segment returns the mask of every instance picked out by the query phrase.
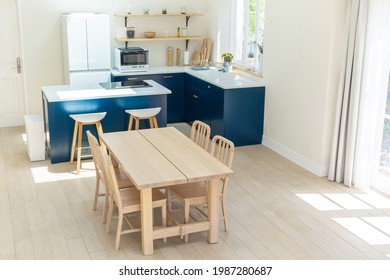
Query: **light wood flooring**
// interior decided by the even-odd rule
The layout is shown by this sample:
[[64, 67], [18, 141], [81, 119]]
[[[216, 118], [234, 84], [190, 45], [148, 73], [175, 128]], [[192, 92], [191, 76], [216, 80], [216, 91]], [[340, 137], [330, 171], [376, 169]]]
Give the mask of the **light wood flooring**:
[[[159, 240], [155, 241], [155, 255], [142, 256], [139, 233], [122, 236], [120, 250], [114, 250], [115, 232], [115, 221], [111, 233], [107, 235], [101, 221], [102, 200], [100, 200], [97, 211], [91, 211], [95, 180], [92, 161], [83, 161], [81, 175], [71, 174], [75, 167], [65, 163], [51, 165], [49, 161], [29, 162], [23, 136], [25, 127], [0, 128], [0, 259], [152, 259], [286, 259], [390, 259], [390, 199], [378, 193], [366, 194], [317, 177], [261, 145], [237, 147], [233, 164], [235, 173], [230, 181], [228, 201], [230, 220], [230, 232], [224, 233], [222, 221], [220, 225], [219, 243], [210, 245], [207, 241], [205, 233], [190, 234], [188, 244], [178, 237], [169, 238], [167, 244]], [[189, 130], [187, 126], [179, 125], [186, 134]]]

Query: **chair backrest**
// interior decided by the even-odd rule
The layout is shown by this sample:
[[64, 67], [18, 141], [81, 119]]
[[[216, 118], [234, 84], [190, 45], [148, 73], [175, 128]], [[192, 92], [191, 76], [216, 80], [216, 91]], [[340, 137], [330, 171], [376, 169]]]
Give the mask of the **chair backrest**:
[[99, 176], [98, 173], [100, 174], [102, 169], [102, 159], [100, 158], [97, 150], [100, 146], [98, 141], [96, 137], [88, 130], [86, 132], [88, 140], [92, 155], [94, 163], [97, 176]]
[[[219, 135], [215, 135], [212, 140], [211, 143], [210, 154], [212, 155], [231, 169], [232, 165], [234, 155], [234, 151], [235, 147], [233, 142]], [[226, 177], [221, 179], [223, 184], [222, 185], [221, 196], [222, 200], [225, 199], [229, 177]]]
[[102, 170], [105, 180], [105, 184], [107, 187], [111, 196], [113, 197], [118, 208], [122, 208], [122, 202], [119, 188], [115, 173], [114, 166], [109, 155], [107, 153], [105, 148], [100, 146], [99, 146], [97, 150], [98, 158], [99, 156], [102, 160]]
[[196, 119], [193, 123], [191, 130], [190, 139], [195, 142], [195, 143], [201, 147], [206, 150], [208, 150], [209, 141], [210, 139], [210, 135], [211, 131], [210, 126]]
[[230, 168], [231, 168], [234, 154], [234, 143], [227, 139], [219, 135], [215, 135], [212, 140], [211, 144], [210, 153], [212, 155], [222, 162], [223, 163]]

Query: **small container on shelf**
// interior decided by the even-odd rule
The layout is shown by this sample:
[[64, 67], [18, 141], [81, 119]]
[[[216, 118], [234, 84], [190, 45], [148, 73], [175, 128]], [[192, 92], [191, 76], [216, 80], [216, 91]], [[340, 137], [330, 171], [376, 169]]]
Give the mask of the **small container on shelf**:
[[173, 64], [173, 48], [171, 47], [168, 48], [167, 57], [167, 64], [168, 66], [172, 66]]
[[127, 38], [135, 38], [135, 28], [133, 27], [127, 27], [127, 31], [126, 32]]

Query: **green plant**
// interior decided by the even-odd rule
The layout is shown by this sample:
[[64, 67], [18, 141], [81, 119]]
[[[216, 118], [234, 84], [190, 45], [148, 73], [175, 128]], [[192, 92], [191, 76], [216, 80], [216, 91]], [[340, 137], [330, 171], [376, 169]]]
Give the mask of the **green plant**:
[[229, 52], [226, 52], [222, 54], [221, 57], [224, 61], [225, 62], [231, 62], [233, 60], [234, 56]]

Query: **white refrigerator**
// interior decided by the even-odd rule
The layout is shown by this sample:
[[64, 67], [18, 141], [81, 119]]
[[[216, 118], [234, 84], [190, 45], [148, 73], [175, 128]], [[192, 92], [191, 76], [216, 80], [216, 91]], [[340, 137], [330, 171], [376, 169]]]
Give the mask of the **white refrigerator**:
[[88, 13], [79, 13], [75, 14], [70, 14], [62, 15], [62, 27], [64, 71], [64, 78], [65, 82], [75, 88], [93, 88], [100, 82], [106, 82], [110, 81], [111, 58], [110, 49], [110, 36], [109, 17], [108, 15]]

